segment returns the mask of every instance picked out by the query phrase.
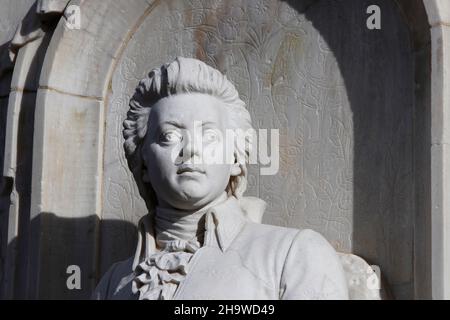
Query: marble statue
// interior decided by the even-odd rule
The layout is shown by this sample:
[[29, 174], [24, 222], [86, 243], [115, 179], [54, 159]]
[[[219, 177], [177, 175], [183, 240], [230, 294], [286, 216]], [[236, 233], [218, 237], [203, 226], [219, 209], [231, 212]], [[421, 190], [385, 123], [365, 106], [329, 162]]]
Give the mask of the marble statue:
[[[247, 182], [247, 162], [252, 140], [246, 135], [244, 144], [233, 142], [232, 148], [225, 148], [224, 132], [229, 129], [252, 129], [250, 115], [233, 84], [219, 71], [196, 59], [178, 57], [174, 61], [152, 71], [139, 84], [130, 102], [123, 132], [125, 140], [124, 147], [129, 166], [150, 212], [140, 220], [138, 227], [139, 236], [135, 255], [128, 260], [114, 264], [103, 277], [93, 293], [93, 299], [138, 299], [143, 300], [166, 299], [349, 299], [349, 290], [343, 266], [337, 253], [322, 235], [309, 229], [301, 230], [261, 224], [266, 203], [258, 198], [244, 196]], [[215, 162], [209, 161], [216, 154], [223, 154], [232, 161]]]

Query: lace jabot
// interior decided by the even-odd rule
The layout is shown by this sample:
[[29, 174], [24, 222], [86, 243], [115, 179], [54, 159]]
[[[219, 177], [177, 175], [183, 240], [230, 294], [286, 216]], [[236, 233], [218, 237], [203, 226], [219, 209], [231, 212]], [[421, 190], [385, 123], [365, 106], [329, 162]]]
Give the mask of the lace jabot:
[[154, 224], [156, 250], [136, 267], [132, 287], [134, 293], [139, 293], [139, 300], [167, 300], [172, 299], [179, 285], [184, 279], [188, 271], [190, 261], [195, 253], [203, 244], [205, 229], [204, 217], [208, 210], [214, 206], [227, 200], [227, 195], [224, 193], [221, 197], [209, 205], [196, 212], [191, 212], [187, 213], [180, 210], [163, 208], [157, 207], [155, 211]]
[[[206, 243], [205, 236], [209, 234], [217, 234], [209, 231], [216, 229], [218, 236], [217, 240], [225, 245], [230, 238], [226, 235], [234, 229], [233, 225], [242, 219], [260, 223], [266, 205], [263, 200], [253, 197], [243, 197], [238, 200], [233, 196], [229, 196], [225, 193], [220, 197], [205, 207], [196, 212], [185, 212], [180, 210], [157, 207], [153, 214], [148, 214], [141, 219], [138, 226], [138, 243], [133, 264], [133, 272], [123, 283], [132, 281], [132, 290], [134, 294], [139, 294], [139, 300], [164, 300], [173, 299], [179, 286], [189, 272], [190, 262], [197, 251]], [[237, 219], [233, 212], [243, 217]], [[210, 218], [213, 213], [214, 219]]]

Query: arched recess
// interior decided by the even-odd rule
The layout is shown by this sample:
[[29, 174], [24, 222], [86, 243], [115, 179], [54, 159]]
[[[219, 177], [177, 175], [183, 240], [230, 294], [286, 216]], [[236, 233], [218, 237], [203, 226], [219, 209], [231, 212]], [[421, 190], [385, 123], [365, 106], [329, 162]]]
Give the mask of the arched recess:
[[[33, 229], [39, 234], [37, 241], [40, 250], [31, 263], [32, 273], [29, 278], [30, 298], [88, 298], [98, 279], [98, 253], [99, 223], [101, 219], [101, 190], [103, 163], [104, 120], [110, 74], [114, 67], [117, 56], [145, 13], [152, 9], [148, 1], [74, 1], [70, 4], [80, 5], [81, 19], [81, 30], [69, 29], [63, 17], [54, 33], [51, 43], [47, 51], [41, 74], [36, 107], [33, 173], [31, 216]], [[69, 265], [79, 265], [81, 272], [81, 290], [68, 290], [66, 284], [66, 270]]]
[[[131, 38], [150, 12], [159, 5], [159, 1], [134, 0], [126, 2], [120, 1], [75, 1], [71, 3], [80, 5], [82, 16], [81, 30], [69, 30], [63, 18], [54, 34], [45, 59], [38, 92], [35, 125], [31, 216], [34, 227], [38, 230], [39, 254], [34, 255], [33, 268], [34, 276], [30, 276], [31, 297], [72, 297], [76, 295], [86, 297], [100, 276], [100, 254], [102, 209], [106, 108], [111, 92], [111, 78], [119, 59]], [[443, 243], [444, 232], [430, 244], [431, 228], [440, 224], [430, 222], [428, 212], [433, 208], [432, 218], [443, 217], [447, 206], [436, 211], [434, 203], [441, 203], [444, 198], [432, 199], [433, 207], [429, 200], [433, 185], [442, 195], [447, 183], [443, 178], [444, 165], [433, 164], [433, 173], [429, 176], [427, 170], [423, 170], [423, 184], [414, 193], [424, 195], [416, 199], [416, 205], [422, 205], [423, 209], [416, 211], [414, 241], [418, 245], [414, 247], [414, 283], [415, 297], [429, 297], [432, 289], [434, 298], [444, 297], [445, 290], [438, 280], [444, 277], [443, 267], [445, 261]], [[433, 52], [433, 74], [441, 84], [439, 74], [441, 60], [434, 58], [435, 54], [443, 53], [442, 47], [436, 51], [428, 47], [429, 25], [423, 23], [424, 8], [421, 1], [399, 1], [398, 3], [410, 28], [416, 55], [415, 79], [420, 79], [415, 95], [415, 102], [423, 106], [415, 116], [423, 116], [423, 130], [434, 133], [434, 127], [427, 127], [430, 82], [428, 77], [429, 53]], [[79, 293], [68, 291], [65, 286], [66, 267], [73, 264], [80, 265], [82, 271], [82, 283], [86, 284]], [[445, 151], [443, 147], [433, 157], [426, 139], [421, 141], [424, 152], [428, 157], [418, 158], [419, 166], [427, 169], [427, 161], [444, 161]], [[441, 10], [436, 1], [425, 0], [429, 16]], [[435, 112], [443, 109], [443, 102], [434, 96], [438, 94], [433, 90], [433, 108]], [[433, 276], [435, 280], [431, 282], [429, 271], [437, 256], [439, 262], [437, 267], [433, 264]], [[134, 224], [128, 223], [124, 228], [132, 232]], [[432, 45], [441, 43], [436, 36]], [[428, 254], [433, 244], [433, 255]], [[440, 23], [437, 27], [442, 32], [443, 27]], [[306, 5], [315, 1], [305, 1]], [[363, 256], [365, 252], [355, 252]]]
[[450, 90], [450, 80], [448, 74], [450, 59], [449, 45], [450, 41], [450, 2], [443, 0], [423, 0], [426, 10], [431, 31], [431, 54], [432, 58], [431, 91], [431, 141], [430, 145], [431, 159], [431, 225], [430, 231], [431, 243], [431, 277], [432, 297], [439, 299], [450, 299], [450, 207], [450, 170], [450, 152], [449, 148], [450, 138], [450, 102], [448, 94]]

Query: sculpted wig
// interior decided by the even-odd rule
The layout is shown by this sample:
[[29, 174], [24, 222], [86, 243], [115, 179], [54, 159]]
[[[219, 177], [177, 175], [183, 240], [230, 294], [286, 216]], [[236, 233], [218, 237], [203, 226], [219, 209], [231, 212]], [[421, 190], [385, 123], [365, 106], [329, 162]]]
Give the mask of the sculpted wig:
[[[252, 129], [251, 117], [233, 84], [219, 71], [196, 59], [178, 57], [173, 61], [151, 71], [146, 78], [140, 81], [133, 96], [130, 101], [126, 120], [122, 123], [124, 127], [123, 134], [125, 140], [124, 147], [128, 165], [133, 174], [138, 186], [140, 194], [146, 202], [147, 207], [151, 212], [156, 204], [156, 198], [152, 186], [148, 183], [143, 182], [142, 177], [144, 165], [141, 153], [143, 142], [149, 125], [148, 121], [152, 106], [159, 100], [168, 96], [183, 93], [200, 93], [214, 96], [223, 102], [230, 114], [230, 118], [233, 129], [241, 129], [245, 131]], [[245, 164], [248, 160], [252, 143], [252, 136], [246, 133], [245, 137], [238, 137], [234, 143], [235, 149], [234, 154], [236, 162], [240, 164], [241, 176], [231, 177], [226, 190], [229, 195], [231, 194], [238, 198], [242, 197], [247, 185], [247, 169]], [[237, 141], [245, 141], [245, 143], [237, 143]]]

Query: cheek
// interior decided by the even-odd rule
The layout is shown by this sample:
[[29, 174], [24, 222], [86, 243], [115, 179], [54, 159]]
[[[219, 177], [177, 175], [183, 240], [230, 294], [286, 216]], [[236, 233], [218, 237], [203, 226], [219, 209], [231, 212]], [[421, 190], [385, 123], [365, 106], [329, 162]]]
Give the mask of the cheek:
[[216, 183], [221, 185], [226, 184], [224, 185], [228, 184], [229, 178], [230, 180], [231, 170], [231, 166], [226, 164], [215, 164], [211, 165], [208, 165], [207, 169], [209, 178]]
[[220, 141], [215, 143], [209, 144], [203, 147], [203, 159], [206, 164], [229, 164], [233, 163], [233, 146], [229, 147], [224, 142]]
[[160, 172], [168, 170], [175, 165], [172, 160], [173, 148], [164, 148], [157, 144], [153, 144], [148, 148], [147, 157], [147, 166], [152, 169], [157, 170]]

